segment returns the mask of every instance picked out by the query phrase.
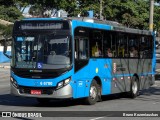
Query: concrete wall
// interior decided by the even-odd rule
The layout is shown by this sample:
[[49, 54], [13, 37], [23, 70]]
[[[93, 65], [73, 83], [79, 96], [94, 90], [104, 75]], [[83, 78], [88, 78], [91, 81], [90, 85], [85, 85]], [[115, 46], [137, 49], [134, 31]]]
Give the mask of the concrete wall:
[[[6, 57], [3, 53], [3, 46], [0, 46], [0, 63], [9, 62], [10, 62], [10, 59]], [[7, 54], [9, 54], [10, 56], [11, 52], [11, 46], [8, 46], [7, 50]]]

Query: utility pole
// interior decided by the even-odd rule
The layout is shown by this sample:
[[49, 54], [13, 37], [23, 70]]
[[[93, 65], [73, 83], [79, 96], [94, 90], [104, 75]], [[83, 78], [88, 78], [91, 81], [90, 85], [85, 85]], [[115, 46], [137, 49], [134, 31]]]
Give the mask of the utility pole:
[[103, 19], [102, 13], [103, 7], [102, 3], [103, 5], [103, 0], [100, 0], [100, 20], [104, 20]]
[[153, 21], [154, 7], [154, 0], [150, 0], [150, 10], [149, 23], [149, 29], [152, 33], [153, 29]]

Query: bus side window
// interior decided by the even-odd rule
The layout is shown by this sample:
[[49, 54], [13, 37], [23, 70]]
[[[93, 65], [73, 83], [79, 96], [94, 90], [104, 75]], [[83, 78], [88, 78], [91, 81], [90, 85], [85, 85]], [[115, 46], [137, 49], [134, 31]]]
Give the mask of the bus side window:
[[108, 48], [106, 54], [107, 57], [113, 57], [113, 54], [110, 48]]
[[104, 53], [103, 48], [103, 44], [102, 43], [104, 35], [103, 36], [103, 31], [102, 30], [98, 30], [94, 29], [90, 31], [90, 35], [91, 41], [90, 42], [91, 46], [90, 44], [91, 48], [91, 56], [93, 57], [100, 58], [98, 57], [103, 57], [103, 51]]
[[85, 39], [79, 39], [79, 59], [86, 59], [87, 58], [86, 47], [86, 43]]
[[138, 57], [138, 52], [135, 47], [131, 47], [130, 53], [130, 57]]
[[100, 48], [99, 46], [98, 48], [98, 43], [96, 41], [96, 44], [92, 46], [92, 56], [94, 57], [98, 57], [102, 56], [102, 52]]
[[139, 58], [140, 53], [139, 50], [139, 38], [141, 37], [137, 36], [133, 35], [135, 34], [130, 34], [128, 37], [128, 42], [129, 56], [131, 58]]
[[87, 59], [88, 57], [88, 39], [86, 38], [79, 38], [75, 40], [76, 42], [75, 55], [75, 59]]
[[104, 52], [103, 50], [104, 56], [105, 57], [109, 58], [114, 57], [115, 53], [115, 41], [113, 39], [113, 33], [108, 31], [106, 32], [105, 30], [104, 34], [103, 43], [103, 48]]
[[140, 54], [141, 58], [152, 58], [153, 57], [152, 54], [152, 49], [153, 45], [152, 42], [153, 44], [152, 40], [154, 40], [150, 37], [145, 36], [143, 37], [142, 37], [141, 41], [141, 45], [140, 43], [141, 47]]

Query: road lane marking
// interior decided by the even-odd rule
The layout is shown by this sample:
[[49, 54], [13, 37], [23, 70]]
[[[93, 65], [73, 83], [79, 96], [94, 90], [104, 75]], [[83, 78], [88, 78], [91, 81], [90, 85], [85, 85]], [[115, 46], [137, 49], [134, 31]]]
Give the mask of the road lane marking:
[[105, 116], [103, 117], [99, 117], [91, 119], [89, 120], [96, 120], [105, 118]]
[[109, 115], [104, 116], [91, 119], [89, 120], [95, 120], [102, 119], [106, 117], [113, 116], [113, 114], [109, 114]]

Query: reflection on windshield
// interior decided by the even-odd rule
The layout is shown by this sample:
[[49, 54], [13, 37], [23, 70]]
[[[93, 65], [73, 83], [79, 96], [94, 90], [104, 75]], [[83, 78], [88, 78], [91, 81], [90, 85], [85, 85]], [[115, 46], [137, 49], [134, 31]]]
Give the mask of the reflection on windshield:
[[34, 36], [24, 37], [20, 36], [16, 37], [15, 46], [15, 53], [16, 67], [21, 68], [31, 68], [48, 69], [56, 69], [68, 67], [70, 64], [70, 56], [69, 40], [68, 36], [64, 36], [46, 35], [36, 35], [38, 36]]

